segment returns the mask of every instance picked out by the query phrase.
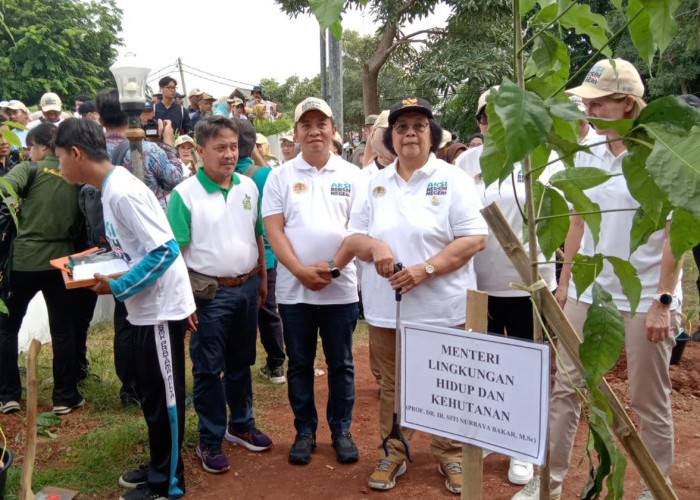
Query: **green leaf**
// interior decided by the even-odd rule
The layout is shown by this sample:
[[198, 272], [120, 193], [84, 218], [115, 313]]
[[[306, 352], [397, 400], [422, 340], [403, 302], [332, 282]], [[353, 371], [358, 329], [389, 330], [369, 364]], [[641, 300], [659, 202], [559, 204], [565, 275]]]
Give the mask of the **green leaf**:
[[505, 133], [505, 148], [509, 158], [515, 161], [520, 161], [540, 144], [548, 134], [552, 126], [552, 119], [544, 102], [537, 94], [527, 91], [510, 81], [506, 79], [495, 95], [494, 101], [494, 112], [501, 120]]
[[46, 428], [40, 426], [38, 427], [37, 428], [37, 434], [40, 435], [44, 435], [53, 439], [55, 439], [59, 438], [59, 435]]
[[545, 101], [545, 103], [548, 107], [551, 115], [566, 121], [572, 121], [586, 118], [586, 115], [580, 111], [574, 103], [567, 99], [564, 101], [557, 100], [556, 98], [550, 98]]
[[690, 131], [694, 125], [700, 125], [700, 114], [684, 100], [677, 96], [667, 96], [655, 100], [648, 104], [641, 112], [639, 117], [637, 118], [636, 123], [643, 124], [654, 122], [659, 123], [663, 123], [670, 127], [678, 128], [686, 131]]
[[560, 247], [566, 237], [570, 225], [569, 210], [567, 203], [558, 191], [549, 187], [545, 187], [539, 207], [539, 216], [563, 215], [562, 217], [558, 217], [546, 219], [539, 219], [537, 222], [537, 234], [539, 245], [546, 260], [549, 260], [556, 249]]
[[655, 139], [654, 145], [646, 163], [647, 168], [657, 186], [662, 190], [675, 207], [682, 208], [696, 217], [700, 217], [700, 152], [700, 126], [696, 126], [688, 133], [679, 133], [677, 129], [671, 130], [663, 124], [649, 123], [643, 125], [648, 134]]
[[697, 245], [700, 240], [700, 219], [682, 209], [677, 209], [673, 211], [670, 227], [670, 244], [673, 255], [676, 261], [680, 259], [683, 253]]
[[497, 180], [503, 180], [507, 178], [513, 170], [514, 160], [508, 154], [505, 147], [501, 146], [505, 143], [505, 130], [499, 116], [494, 112], [494, 92], [487, 99], [487, 104], [486, 111], [489, 118], [489, 129], [484, 141], [483, 151], [480, 160], [482, 175], [485, 185], [488, 186]]
[[[331, 30], [338, 40], [342, 31], [339, 23], [345, 0], [309, 0], [309, 6], [319, 22], [321, 29], [331, 28]], [[340, 32], [336, 34], [333, 30], [338, 30], [340, 27]]]
[[583, 191], [571, 184], [565, 183], [559, 183], [558, 188], [564, 192], [566, 199], [572, 203], [574, 209], [583, 219], [589, 228], [595, 245], [598, 246], [602, 216], [599, 205], [593, 202], [587, 197]]
[[590, 380], [590, 385], [597, 385], [598, 381], [615, 365], [623, 348], [625, 334], [623, 317], [614, 304], [611, 294], [604, 290], [598, 283], [594, 282], [593, 287], [593, 303], [589, 306], [583, 328], [584, 338], [582, 343], [579, 347], [579, 356], [586, 371], [585, 378]]
[[53, 412], [41, 412], [37, 417], [37, 425], [45, 427], [50, 427], [55, 426], [61, 423], [61, 418]]
[[527, 13], [534, 8], [537, 2], [536, 0], [519, 0], [520, 4], [520, 11], [523, 16]]
[[589, 189], [600, 184], [617, 175], [601, 169], [593, 167], [577, 167], [575, 168], [557, 172], [550, 177], [550, 183], [558, 187], [563, 183], [571, 184], [581, 190]]
[[18, 147], [22, 147], [20, 138], [19, 137], [13, 130], [7, 129], [3, 129], [2, 131], [2, 135], [7, 142], [13, 145]]
[[26, 129], [26, 125], [16, 122], [14, 122], [10, 120], [6, 120], [1, 123], [17, 129], [24, 130]]
[[5, 313], [3, 314], [9, 315], [9, 311], [5, 303], [1, 298], [0, 300], [0, 312]]
[[629, 119], [612, 120], [612, 119], [597, 118], [589, 117], [589, 121], [599, 130], [602, 130], [611, 128], [615, 130], [622, 136], [626, 135], [634, 126], [634, 121]]
[[536, 93], [544, 98], [548, 98], [568, 81], [569, 73], [570, 59], [566, 45], [548, 32], [542, 32], [534, 42], [534, 48], [527, 62], [525, 77], [527, 81], [527, 89]]
[[[583, 4], [577, 4], [570, 9], [560, 18], [559, 23], [566, 28], [573, 28], [577, 34], [589, 36], [591, 45], [596, 49], [600, 49], [608, 42], [608, 35], [612, 34], [604, 16], [592, 12], [589, 5]], [[612, 58], [612, 52], [611, 47], [607, 46], [602, 50], [602, 54]], [[561, 12], [566, 6], [560, 3], [559, 8]]]
[[629, 24], [628, 29], [631, 39], [641, 58], [651, 67], [656, 51], [656, 47], [650, 25], [650, 14], [644, 9], [640, 0], [628, 0], [627, 11], [627, 17], [631, 19], [636, 15], [638, 16]]
[[542, 143], [535, 148], [530, 156], [531, 160], [532, 176], [533, 181], [538, 179], [545, 169], [544, 166], [548, 164], [550, 160], [551, 148], [547, 143]]
[[666, 50], [677, 30], [677, 26], [674, 18], [674, 14], [680, 4], [679, 0], [640, 0], [645, 9], [649, 13], [651, 33], [654, 39], [654, 43], [662, 53]]
[[664, 221], [659, 222], [656, 217], [652, 217], [650, 214], [640, 207], [635, 213], [630, 236], [630, 254], [632, 254], [637, 248], [646, 243], [651, 235], [660, 229], [665, 225]]
[[619, 280], [624, 294], [630, 303], [631, 314], [634, 315], [640, 300], [642, 288], [641, 282], [637, 275], [637, 271], [633, 265], [628, 261], [612, 256], [605, 256], [605, 259], [612, 264], [613, 269]]
[[595, 278], [599, 275], [603, 268], [603, 258], [602, 254], [596, 254], [592, 256], [578, 254], [573, 258], [572, 275], [576, 290], [577, 298], [594, 282]]

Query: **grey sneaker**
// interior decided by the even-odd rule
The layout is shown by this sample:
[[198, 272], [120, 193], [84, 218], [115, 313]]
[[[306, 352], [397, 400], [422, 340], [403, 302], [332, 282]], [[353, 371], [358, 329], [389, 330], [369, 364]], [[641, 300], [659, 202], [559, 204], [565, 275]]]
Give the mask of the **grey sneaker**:
[[282, 366], [275, 368], [270, 368], [267, 364], [266, 366], [261, 367], [259, 372], [261, 376], [267, 379], [271, 382], [275, 384], [282, 384], [286, 382], [286, 378], [284, 374], [284, 367]]
[[445, 481], [445, 488], [452, 493], [458, 494], [461, 493], [462, 487], [462, 468], [460, 462], [448, 462], [450, 463], [439, 464], [438, 469], [439, 473], [446, 478]]
[[17, 412], [20, 410], [20, 406], [19, 402], [10, 400], [12, 401], [2, 402], [0, 402], [0, 411], [4, 414], [8, 414]]
[[[527, 484], [524, 488], [513, 496], [511, 500], [539, 500], [540, 496], [540, 480], [539, 476], [534, 476]], [[551, 490], [550, 491], [550, 500], [561, 500], [562, 487], [560, 486]]]

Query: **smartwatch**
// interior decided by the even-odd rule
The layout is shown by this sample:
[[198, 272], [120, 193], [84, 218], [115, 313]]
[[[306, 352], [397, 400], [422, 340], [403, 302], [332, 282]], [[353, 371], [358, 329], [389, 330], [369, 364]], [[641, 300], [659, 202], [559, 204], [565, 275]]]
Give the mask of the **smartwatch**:
[[330, 268], [331, 278], [336, 278], [340, 277], [341, 273], [339, 269], [336, 265], [332, 259], [328, 261]]
[[659, 294], [655, 294], [654, 299], [659, 301], [662, 305], [668, 306], [672, 303], [673, 297], [671, 294], [666, 293], [663, 293]]

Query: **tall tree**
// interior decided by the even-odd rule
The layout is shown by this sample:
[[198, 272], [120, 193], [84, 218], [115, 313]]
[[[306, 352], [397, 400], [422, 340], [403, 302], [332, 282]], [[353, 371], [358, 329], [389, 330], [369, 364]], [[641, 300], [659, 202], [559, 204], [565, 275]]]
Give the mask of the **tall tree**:
[[61, 0], [3, 0], [0, 5], [0, 97], [21, 99], [29, 104], [38, 102], [42, 93], [53, 90], [65, 99], [80, 93], [92, 94], [107, 85], [113, 85], [113, 78], [108, 69], [117, 57], [115, 46], [120, 45], [121, 19], [122, 11], [116, 7], [115, 0], [93, 0], [89, 1]]
[[[423, 18], [432, 13], [437, 4], [442, 3], [451, 5], [474, 2], [471, 0], [346, 0], [333, 0], [326, 2], [323, 11], [334, 17], [333, 11], [339, 12], [345, 8], [359, 8], [367, 4], [374, 21], [382, 27], [377, 31], [378, 42], [372, 53], [367, 56], [360, 64], [363, 77], [363, 107], [365, 115], [380, 113], [378, 81], [380, 70], [389, 59], [393, 52], [400, 48], [416, 43], [426, 43], [426, 36], [443, 34], [445, 29], [439, 27], [406, 33], [402, 28], [415, 20]], [[282, 11], [293, 17], [310, 12], [310, 0], [274, 0], [279, 5]], [[340, 36], [339, 23], [330, 21], [329, 25], [336, 36]]]

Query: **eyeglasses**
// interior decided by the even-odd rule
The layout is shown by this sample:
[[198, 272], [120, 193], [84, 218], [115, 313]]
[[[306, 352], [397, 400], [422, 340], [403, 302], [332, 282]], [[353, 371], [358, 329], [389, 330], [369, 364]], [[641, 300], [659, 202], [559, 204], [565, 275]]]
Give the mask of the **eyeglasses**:
[[177, 89], [177, 86], [167, 86], [162, 88], [169, 90], [173, 90], [173, 91]]
[[488, 123], [488, 118], [486, 114], [484, 113], [480, 113], [482, 114], [477, 115], [476, 120], [477, 118], [477, 122], [483, 125], [487, 125]]
[[471, 142], [467, 144], [468, 148], [471, 148], [476, 147], [482, 145], [482, 143]]
[[414, 132], [419, 134], [425, 131], [429, 128], [429, 123], [423, 122], [414, 123], [411, 125], [402, 122], [396, 124], [391, 128], [395, 131], [400, 135], [404, 135], [412, 128]]

